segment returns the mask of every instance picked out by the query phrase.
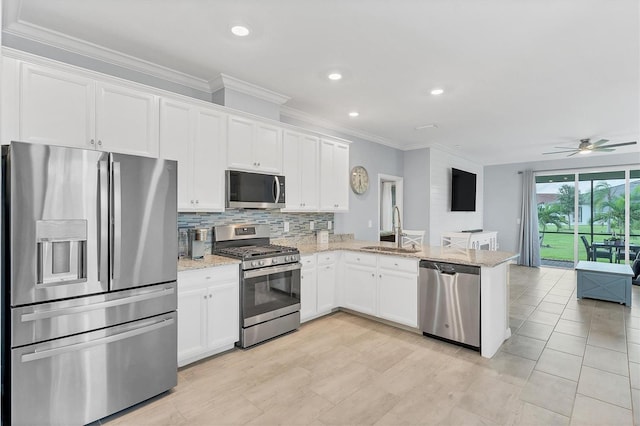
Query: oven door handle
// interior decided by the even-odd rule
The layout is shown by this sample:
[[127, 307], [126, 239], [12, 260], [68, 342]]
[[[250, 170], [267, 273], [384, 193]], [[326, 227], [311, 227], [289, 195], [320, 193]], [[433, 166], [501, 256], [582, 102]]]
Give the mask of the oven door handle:
[[301, 263], [296, 263], [294, 264], [289, 264], [285, 265], [262, 268], [253, 270], [245, 271], [243, 275], [244, 278], [252, 278], [274, 274], [284, 272], [292, 271], [301, 269], [302, 265]]

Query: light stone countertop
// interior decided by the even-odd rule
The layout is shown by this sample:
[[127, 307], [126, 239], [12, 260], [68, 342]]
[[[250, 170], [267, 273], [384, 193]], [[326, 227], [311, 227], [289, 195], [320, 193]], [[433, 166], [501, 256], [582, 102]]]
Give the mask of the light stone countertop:
[[426, 246], [420, 251], [414, 253], [390, 252], [363, 249], [363, 247], [395, 247], [395, 243], [389, 242], [377, 242], [353, 240], [345, 240], [347, 241], [331, 242], [324, 245], [299, 243], [292, 241], [285, 245], [293, 246], [300, 250], [301, 255], [306, 255], [326, 251], [345, 250], [376, 254], [380, 254], [413, 258], [435, 261], [461, 264], [475, 266], [494, 267], [502, 263], [519, 258], [518, 254], [510, 252], [482, 250], [476, 250], [470, 249], [466, 250], [436, 246]]
[[194, 260], [186, 258], [178, 260], [178, 272], [182, 271], [207, 268], [226, 265], [233, 264], [237, 265], [241, 263], [240, 260], [222, 256], [208, 254], [202, 259], [198, 260]]

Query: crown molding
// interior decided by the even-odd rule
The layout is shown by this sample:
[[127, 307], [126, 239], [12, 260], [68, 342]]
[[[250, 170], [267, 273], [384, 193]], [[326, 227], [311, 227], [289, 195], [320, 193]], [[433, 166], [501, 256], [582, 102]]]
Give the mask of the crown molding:
[[209, 83], [206, 79], [198, 78], [176, 70], [147, 61], [101, 46], [20, 20], [18, 16], [18, 8], [8, 8], [3, 31], [4, 33], [23, 38], [94, 59], [159, 78], [201, 91], [209, 92], [210, 88]]
[[318, 118], [317, 117], [303, 111], [286, 106], [281, 106], [280, 111], [281, 115], [296, 119], [319, 127], [335, 131], [348, 135], [353, 136], [376, 143], [397, 149], [404, 150], [406, 149], [398, 143], [386, 138], [358, 130], [337, 125], [330, 121]]
[[280, 105], [284, 104], [292, 98], [276, 92], [222, 73], [219, 76], [209, 81], [209, 89], [212, 93], [224, 88], [229, 89]]

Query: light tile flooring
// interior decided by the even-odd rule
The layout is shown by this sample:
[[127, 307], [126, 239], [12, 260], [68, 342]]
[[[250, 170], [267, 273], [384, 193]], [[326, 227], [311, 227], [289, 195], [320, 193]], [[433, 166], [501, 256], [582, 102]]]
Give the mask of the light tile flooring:
[[109, 424], [148, 425], [176, 424], [203, 425], [247, 424], [254, 425], [296, 424], [301, 425], [366, 424], [384, 425], [443, 424], [451, 425], [474, 424], [560, 425], [602, 424], [611, 425], [640, 424], [640, 288], [633, 287], [633, 308], [609, 302], [576, 299], [574, 271], [549, 268], [536, 269], [512, 266], [510, 275], [511, 321], [513, 335], [492, 359], [483, 359], [478, 353], [342, 312], [305, 324], [296, 332], [246, 351], [235, 350], [179, 370], [177, 387], [172, 391], [102, 421]]

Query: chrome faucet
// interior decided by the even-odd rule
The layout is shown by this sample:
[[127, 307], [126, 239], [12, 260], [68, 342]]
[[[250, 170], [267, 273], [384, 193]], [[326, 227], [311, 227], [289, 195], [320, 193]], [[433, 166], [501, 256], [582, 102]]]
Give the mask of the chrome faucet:
[[394, 205], [392, 219], [395, 224], [396, 213], [397, 211], [397, 224], [395, 227], [395, 236], [396, 246], [399, 248], [403, 247], [402, 246], [402, 233], [400, 213], [399, 207], [396, 205]]

